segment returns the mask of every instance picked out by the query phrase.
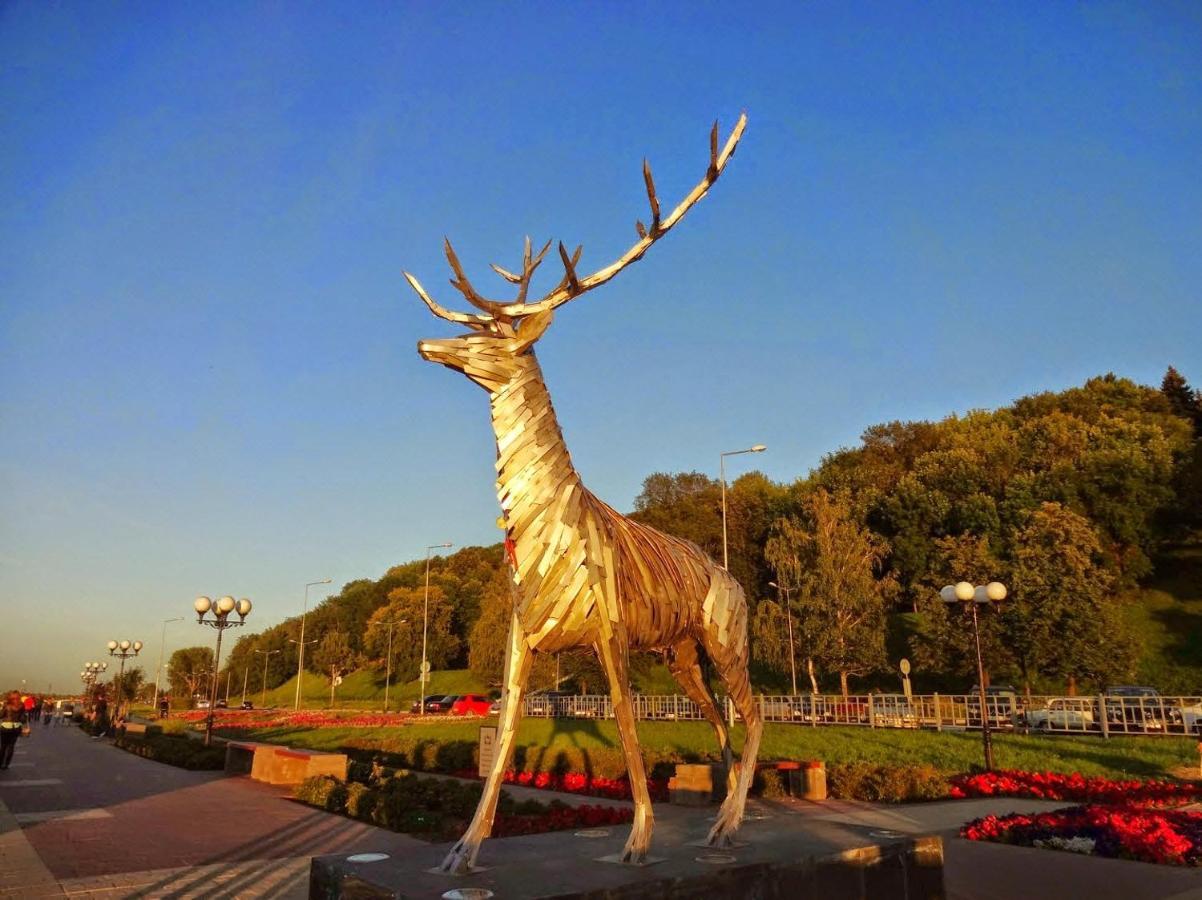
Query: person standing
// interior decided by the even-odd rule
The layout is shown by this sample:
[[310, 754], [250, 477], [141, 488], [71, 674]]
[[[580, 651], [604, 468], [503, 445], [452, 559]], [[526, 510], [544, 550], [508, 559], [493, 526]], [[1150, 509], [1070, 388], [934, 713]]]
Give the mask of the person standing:
[[8, 769], [12, 760], [18, 738], [23, 734], [28, 734], [27, 715], [20, 693], [12, 690], [6, 697], [3, 706], [0, 710], [0, 769]]
[[48, 697], [44, 699], [41, 707], [40, 714], [43, 727], [48, 727], [54, 724], [54, 718], [55, 706], [54, 701]]

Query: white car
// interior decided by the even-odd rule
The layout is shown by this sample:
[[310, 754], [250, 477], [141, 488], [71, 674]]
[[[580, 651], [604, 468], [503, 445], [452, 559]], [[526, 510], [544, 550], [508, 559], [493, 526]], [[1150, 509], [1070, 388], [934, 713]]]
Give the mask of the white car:
[[1202, 700], [1198, 703], [1187, 706], [1183, 705], [1174, 712], [1179, 712], [1185, 733], [1202, 735]]
[[1081, 731], [1093, 729], [1096, 703], [1091, 699], [1083, 698], [1055, 698], [1050, 700], [1046, 708], [1031, 709], [1027, 711], [1027, 722], [1030, 727], [1042, 730], [1064, 730]]

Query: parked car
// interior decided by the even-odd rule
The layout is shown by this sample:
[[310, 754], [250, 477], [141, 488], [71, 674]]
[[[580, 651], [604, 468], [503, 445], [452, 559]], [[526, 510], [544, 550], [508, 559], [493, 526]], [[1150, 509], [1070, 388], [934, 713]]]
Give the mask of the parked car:
[[254, 705], [251, 700], [244, 700], [239, 707], [243, 710], [254, 710]]
[[195, 703], [195, 708], [205, 710], [209, 709], [210, 705], [210, 701], [207, 699], [198, 699]]
[[1202, 739], [1202, 702], [1194, 704], [1185, 705], [1175, 708], [1181, 720], [1181, 726], [1186, 733], [1191, 734], [1198, 734]]
[[529, 695], [526, 705], [526, 714], [533, 716], [555, 717], [561, 715], [563, 710], [564, 700], [571, 695], [565, 692], [553, 691], [541, 691]]
[[[985, 700], [990, 728], [1004, 728], [1013, 727], [1018, 718], [1018, 693], [1012, 685], [990, 685], [985, 688]], [[974, 684], [966, 698], [967, 723], [969, 727], [981, 727], [982, 722], [979, 686]]]
[[451, 707], [450, 714], [460, 716], [481, 716], [489, 714], [490, 702], [486, 696], [478, 694], [460, 695]]
[[488, 712], [491, 715], [496, 715], [500, 713], [501, 700], [499, 697], [492, 700], [489, 707]]
[[457, 697], [453, 695], [427, 695], [424, 700], [424, 707], [419, 707], [419, 703], [415, 700], [411, 706], [411, 713], [418, 713], [423, 711], [427, 714], [436, 714], [448, 712], [453, 704]]
[[872, 695], [872, 720], [875, 725], [886, 727], [915, 728], [919, 725], [917, 713], [910, 699], [903, 695]]
[[218, 698], [214, 706], [215, 709], [228, 709], [228, 701], [223, 698]]
[[761, 715], [767, 721], [802, 721], [806, 716], [808, 709], [806, 702], [809, 698], [792, 697], [764, 696], [761, 700]]
[[1178, 710], [1166, 704], [1159, 692], [1153, 687], [1124, 685], [1109, 687], [1105, 693], [1107, 727], [1123, 731], [1165, 731], [1166, 720], [1180, 722], [1182, 717]]
[[1093, 700], [1086, 698], [1052, 698], [1046, 708], [1030, 709], [1026, 712], [1028, 724], [1032, 728], [1043, 730], [1070, 730], [1081, 731], [1095, 729], [1096, 704]]

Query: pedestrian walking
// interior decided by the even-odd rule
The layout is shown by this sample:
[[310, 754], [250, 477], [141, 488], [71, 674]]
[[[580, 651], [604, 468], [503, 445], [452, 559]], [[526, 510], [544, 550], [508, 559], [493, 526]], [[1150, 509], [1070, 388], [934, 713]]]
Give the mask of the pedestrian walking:
[[18, 738], [29, 733], [27, 713], [20, 692], [12, 691], [6, 696], [3, 706], [0, 710], [0, 769], [8, 769], [12, 759]]
[[54, 700], [47, 698], [43, 701], [40, 714], [43, 727], [48, 727], [54, 724]]

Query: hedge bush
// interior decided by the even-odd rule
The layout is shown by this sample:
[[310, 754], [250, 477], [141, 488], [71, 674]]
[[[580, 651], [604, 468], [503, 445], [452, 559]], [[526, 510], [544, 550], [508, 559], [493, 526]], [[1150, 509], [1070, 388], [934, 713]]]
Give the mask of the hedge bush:
[[875, 802], [908, 802], [944, 799], [949, 798], [950, 782], [946, 774], [928, 765], [891, 766], [860, 762], [830, 765], [827, 770], [828, 793], [832, 798], [861, 800]]
[[121, 734], [114, 740], [114, 745], [124, 750], [155, 761], [191, 770], [219, 770], [225, 767], [225, 750], [221, 747], [206, 747], [198, 741], [187, 738], [162, 735], [150, 735], [138, 738]]
[[[451, 840], [462, 834], [476, 810], [482, 791], [482, 783], [436, 778], [424, 778], [407, 771], [393, 773], [376, 769], [368, 783], [356, 782], [345, 783], [331, 776], [318, 776], [308, 779], [296, 788], [295, 797], [307, 804], [431, 841]], [[536, 800], [516, 801], [503, 790], [499, 797], [493, 835], [527, 834], [572, 827], [594, 827], [599, 824], [616, 824], [630, 821], [634, 811], [624, 808], [600, 807], [570, 807], [557, 801], [547, 804]]]

